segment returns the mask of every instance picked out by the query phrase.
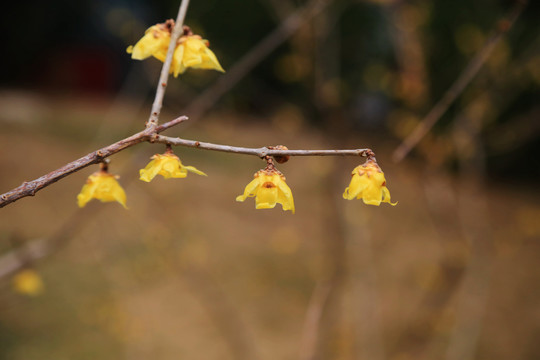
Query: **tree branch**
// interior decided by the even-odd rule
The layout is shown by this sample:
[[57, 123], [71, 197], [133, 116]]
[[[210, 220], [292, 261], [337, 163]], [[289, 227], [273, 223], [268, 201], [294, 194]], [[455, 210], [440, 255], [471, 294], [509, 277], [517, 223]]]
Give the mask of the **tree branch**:
[[174, 28], [172, 32], [168, 50], [160, 75], [156, 92], [149, 119], [146, 124], [146, 129], [154, 129], [157, 125], [167, 85], [171, 65], [174, 52], [176, 48], [177, 41], [183, 31], [183, 24], [189, 2], [189, 0], [182, 0], [177, 17]]
[[160, 126], [153, 128], [148, 128], [127, 138], [88, 154], [55, 170], [32, 181], [24, 182], [19, 187], [0, 195], [0, 208], [5, 206], [27, 196], [34, 196], [36, 192], [75, 172], [79, 171], [90, 165], [99, 163], [104, 159], [127, 148], [144, 141], [180, 146], [190, 147], [202, 149], [240, 154], [254, 155], [263, 158], [267, 156], [360, 156], [365, 157], [374, 155], [370, 149], [317, 150], [278, 150], [267, 147], [255, 148], [240, 147], [202, 142], [158, 135], [157, 134], [188, 119], [187, 117], [182, 116]]
[[[198, 148], [202, 149], [240, 154], [254, 155], [262, 158], [266, 156], [361, 156], [365, 157], [374, 155], [370, 149], [322, 150], [279, 150], [268, 147], [254, 148], [249, 148], [215, 144], [157, 135], [161, 132], [186, 120], [188, 117], [182, 116], [158, 127], [158, 121], [167, 84], [169, 72], [176, 43], [183, 30], [182, 26], [188, 6], [190, 0], [182, 0], [164, 64], [162, 68], [158, 85], [150, 116], [146, 124], [146, 129], [120, 141], [88, 154], [32, 181], [24, 182], [18, 187], [0, 195], [0, 208], [12, 203], [24, 197], [33, 196], [40, 190], [73, 173], [81, 170], [90, 165], [99, 163], [104, 159], [127, 148], [144, 141], [154, 142]], [[289, 17], [271, 34], [250, 52], [235, 68], [229, 76], [236, 80], [245, 75], [245, 70], [251, 68], [302, 24], [304, 19], [315, 14], [320, 11], [328, 4], [328, 0], [312, 0], [309, 4]], [[231, 85], [219, 87], [219, 91], [210, 96], [210, 100], [227, 90]], [[193, 103], [191, 108], [198, 108]], [[201, 99], [209, 100], [203, 95]]]
[[300, 360], [309, 360], [316, 359], [317, 348], [322, 318], [333, 288], [335, 288], [335, 277], [330, 281], [325, 283], [323, 282], [318, 282], [311, 296], [306, 312], [300, 344]]
[[465, 88], [473, 79], [488, 58], [495, 46], [506, 32], [508, 32], [526, 6], [527, 0], [516, 0], [515, 5], [504, 19], [498, 21], [494, 31], [457, 79], [430, 111], [411, 133], [403, 141], [396, 149], [393, 154], [393, 158], [395, 162], [401, 161], [420, 141], [431, 129], [447, 110]]
[[374, 154], [370, 149], [352, 149], [330, 150], [282, 150], [272, 149], [268, 147], [253, 148], [239, 147], [227, 145], [223, 145], [197, 141], [159, 135], [157, 135], [150, 141], [171, 145], [197, 148], [200, 149], [240, 154], [253, 155], [263, 158], [267, 156], [336, 156], [340, 155], [345, 156], [359, 156], [366, 157]]
[[127, 148], [144, 141], [149, 141], [152, 136], [184, 121], [189, 118], [182, 116], [160, 126], [153, 128], [148, 128], [127, 138], [88, 154], [55, 170], [32, 181], [24, 182], [18, 187], [10, 191], [0, 195], [0, 208], [27, 196], [34, 196], [36, 192], [75, 172], [79, 171], [90, 165], [99, 163], [104, 159]]

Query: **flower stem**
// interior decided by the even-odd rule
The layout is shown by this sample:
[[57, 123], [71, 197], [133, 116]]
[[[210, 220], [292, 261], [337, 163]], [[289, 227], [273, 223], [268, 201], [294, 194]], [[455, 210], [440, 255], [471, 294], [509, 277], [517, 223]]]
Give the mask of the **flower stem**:
[[174, 28], [172, 32], [168, 50], [161, 72], [154, 101], [151, 109], [151, 113], [145, 127], [153, 129], [158, 125], [159, 116], [162, 106], [169, 75], [171, 65], [174, 52], [178, 38], [184, 33], [183, 24], [189, 3], [189, 0], [182, 0], [177, 17]]

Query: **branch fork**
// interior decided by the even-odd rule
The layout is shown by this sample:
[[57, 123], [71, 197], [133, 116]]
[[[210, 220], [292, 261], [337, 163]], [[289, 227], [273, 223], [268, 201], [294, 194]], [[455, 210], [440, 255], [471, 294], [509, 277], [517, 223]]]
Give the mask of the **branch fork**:
[[[0, 208], [12, 203], [26, 196], [34, 196], [36, 192], [73, 173], [77, 172], [90, 165], [101, 163], [108, 157], [141, 142], [162, 143], [171, 146], [186, 146], [200, 149], [234, 153], [238, 154], [255, 155], [262, 159], [273, 157], [279, 163], [287, 161], [289, 156], [357, 156], [370, 157], [373, 152], [369, 149], [321, 150], [290, 150], [281, 145], [256, 148], [248, 148], [216, 144], [159, 135], [159, 133], [188, 119], [186, 116], [181, 116], [162, 125], [158, 122], [166, 89], [173, 56], [178, 39], [186, 30], [183, 23], [190, 0], [182, 0], [172, 32], [168, 50], [160, 75], [154, 100], [149, 117], [145, 125], [145, 129], [124, 139], [88, 154], [32, 181], [26, 181], [20, 186], [0, 195]], [[322, 4], [315, 0], [314, 4]]]

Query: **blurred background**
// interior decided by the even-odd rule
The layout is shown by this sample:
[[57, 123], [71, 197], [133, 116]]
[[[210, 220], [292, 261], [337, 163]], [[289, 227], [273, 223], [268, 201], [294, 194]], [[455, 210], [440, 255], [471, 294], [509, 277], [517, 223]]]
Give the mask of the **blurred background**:
[[[168, 83], [161, 123], [186, 114], [191, 119], [164, 134], [223, 144], [253, 147], [283, 144], [292, 149], [370, 148], [375, 151], [396, 207], [343, 200], [341, 195], [359, 158], [299, 157], [279, 166], [294, 194], [296, 214], [276, 209], [255, 211], [253, 200], [238, 204], [235, 199], [264, 163], [255, 157], [175, 148], [184, 164], [194, 166], [210, 175], [142, 183], [137, 176], [153, 154], [165, 151], [163, 145], [141, 144], [111, 157], [110, 172], [118, 174], [127, 194], [127, 212], [119, 204], [94, 201], [80, 210], [75, 198], [95, 165], [0, 210], [0, 359], [398, 359], [540, 359], [540, 193], [537, 188], [540, 172], [540, 52], [539, 3], [531, 0], [507, 35], [503, 36], [480, 71], [431, 131], [403, 161], [394, 161], [391, 155], [452, 84], [517, 2], [489, 0], [419, 1], [379, 0], [255, 0], [251, 1], [211, 0], [190, 3], [186, 24], [206, 39], [228, 73], [191, 70]], [[12, 2], [0, 13], [3, 55], [0, 70], [0, 192], [5, 193], [26, 180], [32, 180], [86, 154], [141, 130], [149, 114], [161, 65], [156, 59], [133, 61], [125, 51], [152, 25], [176, 17], [179, 1], [52, 1]]]

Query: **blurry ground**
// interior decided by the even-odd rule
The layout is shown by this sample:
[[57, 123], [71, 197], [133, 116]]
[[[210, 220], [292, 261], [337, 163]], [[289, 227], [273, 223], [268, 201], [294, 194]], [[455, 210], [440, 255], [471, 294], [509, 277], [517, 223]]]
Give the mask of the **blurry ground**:
[[[386, 140], [360, 137], [346, 147], [374, 147], [397, 206], [366, 207], [361, 201], [346, 201], [340, 198], [358, 158], [295, 158], [280, 167], [294, 193], [296, 215], [277, 209], [255, 211], [253, 201], [238, 203], [234, 200], [264, 163], [256, 158], [188, 149], [175, 149], [185, 165], [192, 165], [209, 174], [208, 178], [190, 174], [186, 179], [138, 181], [136, 176], [152, 154], [164, 151], [161, 145], [140, 144], [111, 158], [110, 172], [119, 173], [128, 197], [128, 211], [115, 203], [92, 202], [82, 211], [76, 207], [76, 196], [94, 166], [0, 210], [0, 249], [8, 251], [14, 238], [23, 241], [49, 237], [77, 212], [77, 229], [60, 250], [35, 266], [45, 283], [44, 294], [30, 298], [13, 292], [9, 277], [0, 286], [0, 359], [298, 359], [306, 350], [304, 323], [313, 291], [337, 275], [320, 324], [318, 353], [321, 359], [540, 359], [540, 299], [539, 284], [540, 194], [533, 186], [512, 186], [445, 173], [409, 159], [397, 165], [388, 160], [394, 145]], [[121, 101], [86, 98], [64, 100], [27, 94], [3, 93], [0, 117], [0, 192], [8, 191], [26, 180], [32, 180], [91, 151], [140, 130], [149, 108]], [[168, 130], [167, 135], [243, 146], [286, 145], [290, 148], [333, 148], [322, 134], [303, 126], [283, 127], [279, 122], [220, 113]], [[180, 114], [162, 114], [163, 122]]]

